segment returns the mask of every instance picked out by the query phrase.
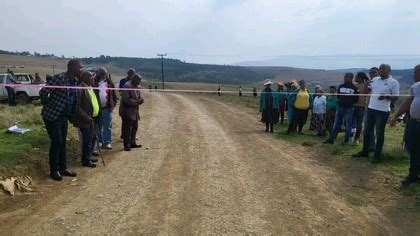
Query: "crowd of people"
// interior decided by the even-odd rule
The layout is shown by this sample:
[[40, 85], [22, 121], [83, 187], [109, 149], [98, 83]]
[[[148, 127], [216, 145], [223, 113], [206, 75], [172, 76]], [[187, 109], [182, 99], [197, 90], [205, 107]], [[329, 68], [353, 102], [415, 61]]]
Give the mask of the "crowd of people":
[[[336, 142], [338, 133], [344, 131], [343, 146], [353, 142], [358, 143], [363, 132], [363, 149], [352, 156], [356, 158], [369, 157], [370, 152], [374, 153], [371, 163], [382, 162], [382, 151], [384, 144], [386, 123], [395, 126], [398, 117], [404, 114], [408, 117], [404, 140], [410, 156], [410, 175], [403, 181], [404, 185], [419, 181], [420, 167], [420, 119], [420, 64], [413, 69], [415, 82], [410, 89], [410, 93], [399, 108], [392, 119], [389, 119], [393, 106], [399, 97], [400, 88], [398, 81], [391, 76], [391, 65], [383, 64], [378, 68], [372, 67], [369, 71], [369, 77], [363, 71], [356, 74], [345, 72], [343, 83], [337, 87], [331, 86], [326, 94], [318, 84], [312, 93], [304, 80], [293, 80], [288, 83], [278, 82], [276, 88], [272, 88], [274, 83], [269, 80], [264, 81], [265, 88], [261, 93], [259, 104], [261, 115], [261, 120], [265, 125], [265, 131], [273, 133], [275, 123], [283, 124], [287, 111], [288, 125], [286, 135], [304, 135], [303, 129], [308, 120], [310, 121], [309, 130], [316, 131], [318, 136], [328, 136], [323, 143], [330, 144]], [[67, 71], [47, 78], [47, 85], [40, 90], [40, 99], [43, 106], [41, 114], [51, 142], [49, 153], [50, 175], [52, 179], [59, 181], [65, 176], [75, 177], [76, 173], [68, 168], [66, 161], [66, 145], [69, 122], [78, 129], [81, 149], [81, 161], [83, 166], [94, 168], [101, 149], [113, 149], [113, 112], [118, 103], [117, 91], [121, 94], [118, 113], [122, 120], [121, 137], [124, 151], [142, 147], [137, 142], [137, 132], [140, 118], [139, 107], [145, 101], [140, 91], [142, 78], [134, 69], [129, 69], [126, 77], [120, 80], [118, 88], [116, 88], [106, 68], [101, 67], [95, 72], [83, 71], [83, 66], [80, 60], [74, 59], [68, 62]], [[258, 94], [255, 86], [252, 90], [252, 96], [257, 98]], [[217, 93], [221, 97], [222, 91], [219, 85]], [[242, 87], [239, 87], [239, 96], [242, 96]], [[149, 91], [153, 86], [149, 85]]]
[[393, 106], [399, 97], [400, 87], [399, 82], [391, 76], [391, 65], [383, 64], [378, 68], [373, 66], [369, 71], [369, 78], [364, 72], [360, 72], [355, 75], [351, 73], [345, 73], [343, 83], [337, 87], [330, 86], [327, 96], [319, 85], [315, 87], [314, 92], [310, 91], [304, 80], [299, 81], [293, 80], [285, 85], [282, 81], [277, 84], [277, 89], [272, 88], [273, 82], [269, 80], [264, 81], [265, 89], [261, 91], [260, 102], [261, 121], [265, 124], [266, 132], [274, 132], [274, 124], [283, 123], [283, 118], [278, 118], [284, 116], [284, 110], [286, 106], [289, 123], [286, 135], [296, 134], [303, 135], [303, 128], [307, 122], [311, 113], [309, 129], [316, 131], [318, 136], [329, 135], [323, 143], [328, 144], [334, 144], [340, 131], [344, 130], [344, 139], [341, 144], [346, 145], [352, 142], [358, 143], [363, 132], [363, 147], [361, 151], [352, 155], [353, 158], [369, 158], [369, 153], [374, 152], [371, 163], [378, 163], [382, 161], [382, 152], [384, 144], [386, 124], [394, 126], [398, 118], [405, 113], [408, 118], [404, 139], [406, 148], [410, 155], [410, 169], [408, 177], [401, 184], [406, 185], [415, 182], [419, 182], [420, 164], [420, 64], [414, 68], [414, 78], [415, 82], [410, 89], [410, 93], [392, 119], [389, 119]]
[[[55, 75], [47, 80], [47, 86], [40, 89], [40, 99], [43, 106], [41, 114], [51, 142], [49, 153], [50, 177], [60, 182], [64, 176], [76, 177], [76, 173], [68, 168], [66, 159], [66, 144], [69, 122], [79, 130], [81, 149], [81, 164], [86, 167], [95, 168], [100, 149], [112, 149], [112, 130], [113, 112], [118, 100], [115, 87], [107, 70], [102, 67], [93, 73], [88, 71], [82, 71], [83, 67], [80, 60], [75, 59], [69, 61], [66, 72]], [[125, 151], [129, 151], [133, 148], [138, 148], [142, 146], [136, 143], [136, 136], [139, 118], [139, 106], [145, 101], [139, 89], [142, 78], [134, 69], [129, 69], [126, 77], [120, 81], [119, 88], [121, 95], [121, 100], [119, 108], [119, 114], [122, 120], [121, 138], [123, 139], [123, 146]], [[52, 86], [61, 86], [64, 88], [57, 88]]]

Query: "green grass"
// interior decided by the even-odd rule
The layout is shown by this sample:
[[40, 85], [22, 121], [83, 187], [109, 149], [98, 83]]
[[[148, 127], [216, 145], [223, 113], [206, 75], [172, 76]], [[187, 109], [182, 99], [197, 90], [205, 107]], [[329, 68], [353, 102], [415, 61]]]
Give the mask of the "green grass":
[[[279, 124], [274, 127], [277, 133], [277, 137], [284, 140], [309, 147], [317, 146], [322, 148], [326, 154], [338, 156], [345, 158], [351, 158], [351, 154], [361, 151], [362, 147], [362, 141], [358, 144], [354, 144], [342, 145], [341, 143], [344, 139], [344, 133], [340, 133], [337, 138], [335, 144], [331, 145], [321, 143], [326, 140], [327, 136], [322, 137], [318, 137], [314, 131], [308, 131], [309, 124], [305, 125], [304, 130], [305, 135], [291, 134], [293, 135], [285, 135], [288, 125], [287, 122], [284, 124]], [[400, 124], [394, 128], [387, 127], [386, 129], [384, 149], [382, 155], [383, 161], [375, 166], [380, 169], [386, 172], [390, 172], [400, 176], [404, 176], [408, 174], [409, 156], [402, 146], [401, 142], [403, 138], [404, 124]]]
[[365, 202], [362, 198], [355, 196], [349, 195], [345, 197], [346, 202], [350, 204], [351, 205], [359, 207], [363, 207], [367, 205], [366, 204]]
[[[32, 105], [11, 107], [1, 104], [0, 107], [0, 165], [5, 166], [12, 166], [18, 164], [27, 157], [30, 156], [34, 148], [42, 149], [48, 146], [48, 137], [42, 125], [42, 119], [40, 115], [40, 108]], [[7, 133], [7, 128], [15, 124], [16, 124], [20, 127], [32, 129], [30, 131], [21, 135]]]

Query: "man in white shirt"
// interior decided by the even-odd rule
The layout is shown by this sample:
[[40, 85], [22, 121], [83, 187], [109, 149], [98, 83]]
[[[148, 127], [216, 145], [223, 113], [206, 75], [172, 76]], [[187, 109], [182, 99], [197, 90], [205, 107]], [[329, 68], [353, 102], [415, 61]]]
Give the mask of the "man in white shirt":
[[399, 83], [390, 75], [391, 69], [390, 65], [382, 64], [379, 68], [379, 77], [373, 78], [370, 82], [369, 88], [371, 92], [367, 114], [367, 118], [365, 128], [363, 150], [360, 152], [352, 156], [356, 158], [361, 157], [369, 157], [370, 135], [376, 127], [376, 145], [374, 157], [371, 163], [377, 163], [381, 161], [381, 155], [384, 142], [384, 135], [385, 127], [389, 117], [391, 109], [391, 101], [395, 101], [398, 99], [399, 91]]

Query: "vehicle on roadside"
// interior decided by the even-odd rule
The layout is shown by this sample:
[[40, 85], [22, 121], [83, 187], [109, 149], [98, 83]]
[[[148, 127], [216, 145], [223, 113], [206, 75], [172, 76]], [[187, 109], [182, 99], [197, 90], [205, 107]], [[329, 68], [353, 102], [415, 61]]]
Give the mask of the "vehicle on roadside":
[[[16, 95], [17, 104], [22, 105], [28, 104], [35, 100], [39, 99], [39, 92], [43, 84], [36, 83], [32, 75], [28, 73], [14, 73], [14, 79], [16, 84], [14, 88]], [[5, 87], [1, 85], [0, 90], [0, 100], [7, 100], [7, 91]], [[6, 80], [12, 76], [12, 75], [8, 73], [0, 74], [0, 84], [6, 84]], [[24, 86], [26, 85], [32, 85], [30, 86]]]

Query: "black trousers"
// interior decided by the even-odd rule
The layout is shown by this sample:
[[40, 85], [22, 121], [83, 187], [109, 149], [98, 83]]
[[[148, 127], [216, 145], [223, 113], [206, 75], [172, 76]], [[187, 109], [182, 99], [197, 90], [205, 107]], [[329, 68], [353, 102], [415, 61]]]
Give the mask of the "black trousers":
[[410, 177], [417, 178], [420, 173], [420, 121], [417, 121], [413, 119], [409, 119], [407, 128], [406, 139], [405, 137], [406, 144], [406, 148], [408, 149], [410, 156], [410, 164], [409, 173]]
[[124, 145], [124, 147], [130, 147], [131, 145], [136, 143], [136, 135], [138, 128], [138, 120], [124, 120], [123, 118], [122, 123], [122, 134]]
[[51, 144], [49, 152], [49, 158], [50, 172], [54, 172], [61, 171], [67, 169], [66, 158], [66, 143], [68, 127], [68, 118], [61, 117], [54, 121], [51, 121], [44, 119], [44, 123], [48, 134], [51, 141]]
[[16, 92], [15, 94], [14, 88], [10, 87], [6, 87], [6, 88], [8, 95], [8, 102], [9, 106], [16, 106]]

